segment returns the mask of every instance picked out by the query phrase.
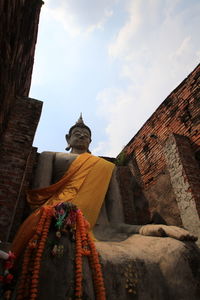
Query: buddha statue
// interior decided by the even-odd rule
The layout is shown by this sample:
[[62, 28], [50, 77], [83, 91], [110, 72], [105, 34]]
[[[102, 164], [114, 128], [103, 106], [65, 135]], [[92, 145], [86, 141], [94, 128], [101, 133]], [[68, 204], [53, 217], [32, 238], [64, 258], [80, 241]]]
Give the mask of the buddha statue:
[[[104, 201], [102, 204], [100, 213], [98, 213], [98, 218], [93, 229], [98, 240], [118, 240], [127, 238], [131, 234], [139, 233], [144, 235], [161, 236], [168, 236], [182, 240], [196, 240], [196, 237], [183, 229], [174, 226], [154, 225], [149, 225], [143, 226], [137, 225], [129, 225], [124, 223], [122, 203], [121, 197], [118, 184], [116, 177], [116, 167], [114, 167], [110, 178], [107, 192], [106, 203]], [[36, 173], [34, 185], [34, 188], [41, 188], [57, 182], [61, 179], [71, 164], [80, 154], [86, 153], [90, 153], [89, 148], [91, 141], [91, 131], [89, 127], [83, 123], [82, 114], [75, 125], [70, 128], [69, 133], [65, 136], [68, 144], [66, 150], [72, 150], [68, 154], [60, 152], [56, 153], [52, 152], [43, 152], [40, 156], [39, 164]]]
[[[161, 225], [133, 225], [125, 224], [123, 214], [122, 201], [116, 177], [116, 166], [110, 162], [90, 154], [89, 147], [91, 140], [91, 129], [83, 122], [82, 115], [66, 136], [69, 153], [51, 152], [42, 152], [40, 156], [34, 183], [34, 189], [28, 193], [28, 201], [34, 211], [22, 225], [13, 243], [13, 250], [19, 258], [25, 247], [34, 234], [38, 223], [41, 217], [41, 207], [52, 207], [58, 204], [68, 201], [77, 206], [83, 213], [96, 239], [96, 247], [101, 257], [106, 290], [107, 300], [117, 299], [121, 300], [130, 299], [148, 300], [181, 299], [199, 299], [200, 259], [199, 251], [194, 242], [197, 238], [185, 229], [174, 226]], [[48, 246], [46, 246], [41, 266], [39, 293], [38, 299], [58, 300], [73, 299], [73, 263], [74, 257], [72, 244], [67, 237], [62, 237], [64, 248], [61, 256], [52, 258], [49, 254]], [[84, 273], [83, 277], [84, 291], [82, 299], [96, 299], [92, 287], [91, 273], [87, 261], [84, 260]], [[49, 231], [49, 244], [53, 238], [53, 230]]]

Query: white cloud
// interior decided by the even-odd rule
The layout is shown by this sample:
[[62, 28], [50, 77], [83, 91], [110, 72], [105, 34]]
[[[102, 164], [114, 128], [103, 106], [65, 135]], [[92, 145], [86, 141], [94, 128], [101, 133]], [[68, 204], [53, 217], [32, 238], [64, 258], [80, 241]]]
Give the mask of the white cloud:
[[111, 58], [120, 65], [119, 78], [126, 79], [128, 83], [126, 87], [120, 88], [106, 89], [98, 94], [100, 113], [106, 119], [108, 124], [106, 129], [107, 139], [103, 144], [106, 145], [107, 151], [106, 155], [116, 155], [121, 149], [136, 133], [137, 131], [158, 106], [168, 95], [192, 70], [199, 62], [199, 56], [200, 44], [198, 28], [200, 27], [200, 2], [193, 0], [189, 6], [187, 1], [134, 0], [130, 0], [127, 9], [129, 15], [127, 20], [114, 39], [108, 47], [108, 52]]
[[71, 37], [76, 37], [82, 34], [87, 34], [92, 32], [95, 30], [103, 29], [105, 24], [109, 18], [114, 14], [112, 9], [113, 5], [118, 1], [116, 0], [104, 0], [98, 1], [86, 0], [88, 1], [82, 0], [56, 0], [58, 1], [49, 0], [44, 8], [47, 12], [47, 14], [60, 23], [66, 31]]
[[137, 91], [130, 87], [125, 90], [114, 88], [109, 88], [104, 90], [98, 95], [99, 107], [99, 114], [103, 115], [106, 119], [108, 124], [106, 128], [106, 133], [108, 137], [108, 140], [103, 142], [101, 141], [93, 151], [97, 154], [101, 154], [109, 156], [116, 156], [122, 148], [132, 136], [132, 132], [136, 132], [142, 124], [142, 120], [141, 111], [144, 116], [144, 112], [139, 108], [144, 105], [146, 100], [137, 99]]
[[104, 28], [104, 26], [108, 18], [109, 18], [113, 15], [113, 11], [111, 10], [106, 10], [105, 8], [104, 14], [100, 20], [100, 21], [87, 27], [86, 31], [84, 32], [89, 33], [91, 33], [97, 29], [103, 30]]
[[130, 49], [129, 44], [134, 35], [137, 31], [141, 23], [140, 5], [140, 1], [136, 0], [131, 2], [130, 1], [128, 10], [129, 18], [127, 22], [125, 24], [119, 31], [117, 35], [114, 39], [113, 43], [110, 44], [108, 50], [110, 56], [114, 58], [124, 56]]
[[56, 7], [52, 7], [50, 3], [52, 2], [47, 2], [47, 6], [44, 7], [44, 10], [49, 19], [51, 18], [57, 21], [67, 32], [71, 37], [74, 37], [80, 34], [81, 30], [81, 29], [76, 22], [76, 20], [75, 15], [70, 13], [68, 6], [68, 2], [60, 1], [57, 2], [59, 3]]

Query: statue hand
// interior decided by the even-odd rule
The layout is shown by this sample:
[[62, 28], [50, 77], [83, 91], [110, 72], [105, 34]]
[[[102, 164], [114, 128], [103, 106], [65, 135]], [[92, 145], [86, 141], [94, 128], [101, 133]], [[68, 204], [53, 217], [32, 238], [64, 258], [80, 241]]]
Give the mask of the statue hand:
[[148, 224], [150, 225], [145, 225], [140, 228], [139, 233], [142, 235], [150, 236], [167, 237], [165, 236], [169, 237], [184, 241], [196, 241], [198, 238], [194, 235], [188, 231], [182, 228], [176, 227], [176, 226], [158, 225]]

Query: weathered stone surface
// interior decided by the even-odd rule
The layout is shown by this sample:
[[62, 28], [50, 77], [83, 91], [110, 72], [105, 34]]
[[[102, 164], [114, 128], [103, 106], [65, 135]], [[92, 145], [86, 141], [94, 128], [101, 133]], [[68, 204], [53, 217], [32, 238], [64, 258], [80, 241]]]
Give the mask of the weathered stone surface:
[[175, 134], [173, 134], [167, 139], [164, 151], [172, 185], [173, 190], [176, 196], [176, 199], [179, 210], [180, 216], [184, 227], [199, 237], [198, 245], [200, 245], [200, 223], [198, 206], [200, 199], [199, 188], [200, 176], [200, 172], [198, 164], [194, 156], [194, 154], [191, 148], [190, 140], [186, 137]]
[[[178, 299], [184, 300], [193, 299], [199, 299], [200, 295], [199, 285], [200, 273], [200, 254], [198, 249], [191, 243], [185, 243], [169, 238], [160, 238], [146, 237], [138, 235], [134, 235], [125, 241], [118, 243], [108, 243], [98, 242], [97, 247], [101, 255], [103, 261], [108, 299], [120, 299], [118, 300], [131, 299], [147, 300]], [[126, 288], [127, 268], [131, 265], [128, 276], [130, 283], [133, 277], [133, 290], [137, 294], [129, 293]], [[129, 275], [132, 270], [133, 276]]]
[[[187, 300], [189, 299], [196, 300], [200, 298], [200, 256], [199, 249], [192, 243], [185, 243], [169, 238], [157, 238], [135, 235], [122, 242], [95, 242], [101, 257], [105, 282], [107, 300], [124, 300], [128, 299], [149, 300]], [[74, 245], [65, 238], [61, 239], [64, 246], [64, 256], [59, 258], [52, 258], [50, 254], [51, 248], [49, 239], [43, 258], [40, 278], [39, 299], [42, 300], [61, 300], [72, 299], [74, 287]], [[84, 259], [84, 277], [83, 281], [84, 287], [84, 291], [83, 300], [95, 300], [92, 281], [91, 271], [88, 265], [87, 258]], [[53, 236], [53, 232], [51, 232], [51, 239]]]
[[160, 223], [168, 224], [177, 226], [181, 226], [182, 222], [180, 216], [180, 212], [176, 201], [176, 197], [171, 184], [170, 177], [168, 172], [166, 172], [159, 175], [155, 184], [151, 186], [146, 190], [144, 190], [144, 194], [146, 199], [148, 200], [149, 206], [149, 210], [151, 214], [151, 222], [159, 224]]

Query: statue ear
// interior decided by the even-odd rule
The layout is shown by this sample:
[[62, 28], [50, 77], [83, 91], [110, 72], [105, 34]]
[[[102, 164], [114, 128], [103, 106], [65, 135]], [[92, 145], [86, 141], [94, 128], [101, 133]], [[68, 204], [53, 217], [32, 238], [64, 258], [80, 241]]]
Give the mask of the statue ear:
[[66, 134], [65, 136], [67, 143], [69, 140], [69, 134]]
[[64, 149], [67, 151], [69, 151], [71, 147], [69, 141], [69, 136], [70, 135], [66, 134], [65, 137], [68, 144], [68, 146]]

